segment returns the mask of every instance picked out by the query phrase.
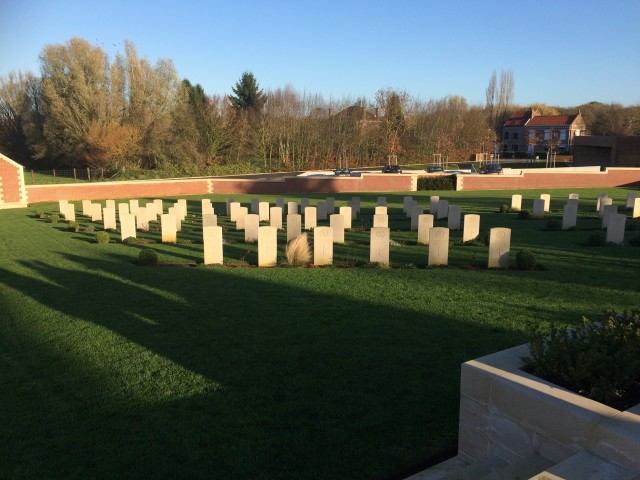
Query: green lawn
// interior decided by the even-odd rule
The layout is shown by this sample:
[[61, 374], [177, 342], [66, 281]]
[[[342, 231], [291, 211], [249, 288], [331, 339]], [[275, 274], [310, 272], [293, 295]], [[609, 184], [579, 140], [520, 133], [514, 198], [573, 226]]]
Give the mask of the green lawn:
[[[367, 240], [376, 194], [362, 195], [363, 213], [347, 236], [348, 244], [335, 249], [336, 267], [257, 269], [257, 246], [244, 244], [242, 234], [226, 230], [225, 258], [237, 267], [140, 267], [135, 264], [141, 245], [94, 244], [90, 232], [68, 233], [64, 226], [35, 218], [35, 209], [56, 212], [57, 203], [0, 212], [0, 478], [309, 478], [399, 478], [456, 450], [460, 362], [525, 342], [527, 321], [577, 322], [582, 315], [597, 315], [607, 308], [637, 308], [640, 290], [640, 247], [586, 247], [586, 238], [601, 223], [593, 211], [597, 192], [606, 190], [619, 206], [626, 197], [626, 189], [581, 190], [579, 229], [568, 232], [545, 232], [546, 221], [518, 220], [516, 215], [495, 213], [515, 193], [523, 194], [523, 208], [530, 208], [539, 191], [499, 192], [434, 192], [469, 213], [480, 213], [483, 233], [493, 226], [512, 227], [512, 264], [517, 250], [532, 248], [543, 268], [536, 271], [488, 271], [486, 247], [451, 246], [449, 268], [426, 268], [427, 247], [415, 245], [416, 235], [402, 215], [403, 193], [388, 194], [393, 238], [402, 246], [391, 247], [392, 269], [369, 268]], [[198, 197], [188, 197], [191, 216], [178, 245], [151, 244], [163, 262], [202, 262]], [[570, 190], [552, 190], [552, 217], [556, 217]], [[226, 197], [209, 195], [220, 215]], [[428, 192], [412, 193], [428, 206]], [[352, 196], [335, 195], [338, 207]], [[138, 235], [157, 241], [158, 231]], [[626, 232], [626, 241], [640, 234], [639, 230]], [[452, 232], [452, 241], [461, 238], [461, 232]], [[251, 196], [235, 195], [247, 204]], [[227, 218], [218, 219], [228, 229]]]

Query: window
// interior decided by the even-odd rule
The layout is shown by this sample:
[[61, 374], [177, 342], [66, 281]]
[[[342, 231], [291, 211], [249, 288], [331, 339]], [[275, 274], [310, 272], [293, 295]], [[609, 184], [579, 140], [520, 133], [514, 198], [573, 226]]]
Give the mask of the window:
[[506, 131], [504, 133], [504, 137], [505, 141], [507, 139], [509, 139], [509, 133], [510, 132]]
[[544, 140], [547, 141], [549, 140], [550, 136], [550, 129], [545, 129], [544, 132]]
[[518, 133], [516, 132], [513, 133], [513, 137], [514, 141], [516, 139], [518, 139]]

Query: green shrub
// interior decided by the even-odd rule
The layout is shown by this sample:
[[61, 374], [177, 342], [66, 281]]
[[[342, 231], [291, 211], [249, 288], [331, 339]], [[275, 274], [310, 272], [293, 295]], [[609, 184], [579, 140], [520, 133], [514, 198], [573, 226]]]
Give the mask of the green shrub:
[[502, 204], [500, 207], [499, 212], [502, 213], [509, 213], [511, 210], [510, 206], [506, 204]]
[[153, 266], [157, 265], [158, 261], [158, 256], [154, 249], [147, 248], [140, 251], [138, 257], [138, 261], [140, 265], [149, 266]]
[[36, 218], [43, 219], [47, 218], [46, 217], [46, 213], [44, 211], [40, 210], [36, 210], [34, 214]]
[[516, 258], [516, 264], [517, 268], [524, 270], [534, 270], [536, 265], [536, 260], [535, 255], [532, 251], [528, 250], [522, 250], [517, 253]]
[[49, 218], [50, 222], [53, 223], [58, 223], [60, 220], [60, 216], [57, 214], [51, 214]]
[[67, 225], [67, 230], [73, 232], [79, 232], [80, 230], [80, 226], [77, 222], [73, 221], [69, 221]]
[[533, 374], [595, 400], [619, 408], [625, 408], [631, 405], [624, 405], [626, 393], [636, 382], [640, 381], [640, 309], [629, 312], [618, 313], [613, 312], [599, 321], [592, 321], [584, 317], [582, 325], [575, 327], [558, 327], [553, 325], [547, 330], [539, 326], [533, 327], [533, 337], [529, 344], [531, 357], [524, 359]]
[[560, 231], [562, 227], [562, 222], [558, 219], [549, 219], [547, 222], [546, 226], [546, 230], [549, 231]]
[[85, 226], [84, 231], [88, 233], [94, 233], [95, 231], [95, 227], [93, 224], [89, 224]]
[[143, 245], [148, 244], [155, 243], [153, 240], [144, 238], [130, 237], [126, 237], [122, 242], [123, 244], [132, 245]]
[[442, 176], [426, 177], [422, 177], [418, 178], [417, 186], [417, 190], [455, 190], [456, 186], [456, 179], [455, 175], [440, 175]]
[[95, 237], [96, 243], [101, 244], [105, 244], [109, 243], [110, 239], [110, 234], [106, 231], [100, 231], [95, 234]]
[[518, 214], [518, 219], [525, 220], [530, 218], [531, 216], [530, 212], [527, 210], [521, 210]]
[[605, 232], [599, 230], [591, 233], [588, 238], [587, 242], [589, 246], [602, 246], [606, 245], [606, 236]]

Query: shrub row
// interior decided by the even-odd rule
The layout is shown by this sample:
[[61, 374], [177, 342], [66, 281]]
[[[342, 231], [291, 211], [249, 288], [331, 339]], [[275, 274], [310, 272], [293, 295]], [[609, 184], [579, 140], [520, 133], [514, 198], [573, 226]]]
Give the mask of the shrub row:
[[417, 191], [432, 190], [455, 190], [456, 183], [456, 179], [455, 175], [441, 175], [443, 176], [423, 177], [418, 178], [417, 187]]

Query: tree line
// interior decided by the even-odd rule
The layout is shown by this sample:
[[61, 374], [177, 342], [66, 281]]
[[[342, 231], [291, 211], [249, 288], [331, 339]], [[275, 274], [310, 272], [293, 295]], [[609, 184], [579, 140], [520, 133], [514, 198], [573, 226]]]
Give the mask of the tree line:
[[[47, 45], [40, 54], [40, 76], [27, 72], [19, 72], [0, 78], [0, 151], [30, 168], [99, 167], [115, 170], [157, 169], [188, 175], [253, 171], [278, 171], [371, 166], [389, 163], [430, 163], [437, 153], [453, 161], [466, 160], [472, 153], [490, 153], [500, 140], [500, 127], [514, 110], [527, 109], [513, 104], [514, 79], [511, 70], [491, 75], [484, 105], [469, 105], [465, 98], [457, 96], [425, 101], [414, 98], [407, 92], [390, 89], [379, 89], [374, 99], [358, 98], [327, 101], [319, 94], [301, 94], [290, 86], [263, 92], [252, 72], [245, 72], [227, 95], [207, 94], [201, 86], [180, 78], [171, 60], [161, 59], [153, 65], [139, 56], [133, 43], [125, 41], [124, 51], [111, 60], [101, 48], [79, 38], [73, 38], [65, 44]], [[535, 105], [543, 114], [571, 114], [580, 108], [590, 133], [598, 135], [640, 135], [640, 107], [593, 102], [579, 107], [566, 108]]]

